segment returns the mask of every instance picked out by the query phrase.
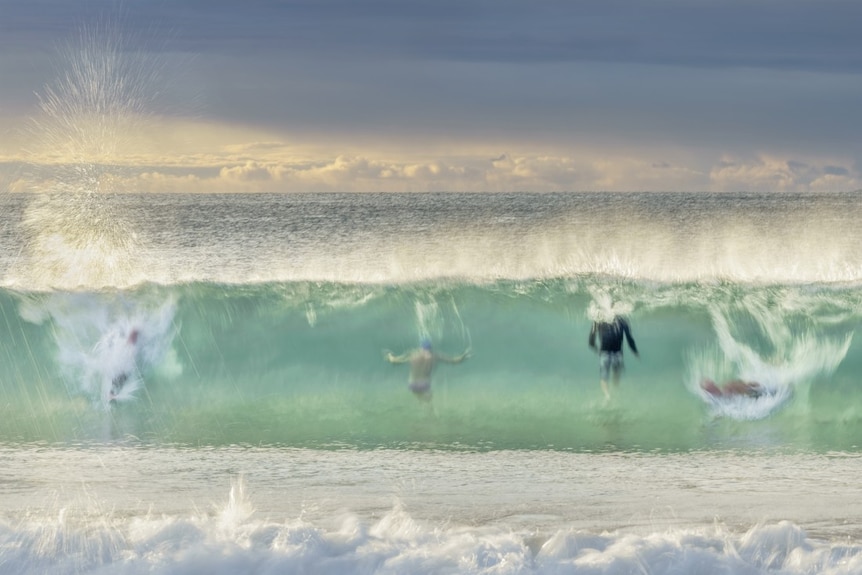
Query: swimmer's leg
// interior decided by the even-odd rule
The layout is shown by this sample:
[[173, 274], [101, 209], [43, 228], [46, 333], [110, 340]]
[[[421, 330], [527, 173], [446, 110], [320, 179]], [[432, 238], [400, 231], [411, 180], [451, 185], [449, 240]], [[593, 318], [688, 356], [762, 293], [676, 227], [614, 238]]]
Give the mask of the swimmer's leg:
[[606, 401], [611, 399], [610, 392], [608, 386], [608, 377], [610, 374], [612, 363], [612, 356], [607, 352], [600, 352], [599, 356], [600, 378], [600, 384], [606, 400]]
[[601, 379], [600, 381], [600, 385], [606, 400], [610, 400], [612, 398], [611, 397], [607, 381], [605, 379]]

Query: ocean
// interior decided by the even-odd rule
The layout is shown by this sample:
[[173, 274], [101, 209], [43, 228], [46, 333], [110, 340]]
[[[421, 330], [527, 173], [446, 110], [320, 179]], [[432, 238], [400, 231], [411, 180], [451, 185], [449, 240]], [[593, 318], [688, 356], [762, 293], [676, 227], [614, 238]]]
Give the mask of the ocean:
[[[0, 193], [0, 574], [255, 573], [659, 574], [862, 573], [862, 346], [855, 333], [862, 319], [862, 194], [709, 193], [114, 194], [65, 190], [61, 193]], [[599, 384], [599, 358], [587, 344], [592, 321], [614, 314], [627, 317], [640, 354], [624, 351], [625, 371], [606, 400]], [[407, 353], [425, 339], [444, 357], [470, 353], [463, 363], [436, 365], [428, 402], [408, 390], [409, 366], [389, 364], [385, 355]], [[766, 392], [758, 397], [712, 397], [700, 382], [738, 379], [757, 382]]]

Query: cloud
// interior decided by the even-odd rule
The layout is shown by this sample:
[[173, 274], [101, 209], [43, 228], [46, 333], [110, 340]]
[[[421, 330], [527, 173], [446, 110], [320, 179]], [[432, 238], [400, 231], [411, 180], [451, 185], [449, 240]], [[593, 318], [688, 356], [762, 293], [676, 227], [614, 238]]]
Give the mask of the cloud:
[[[755, 154], [750, 156], [686, 154], [670, 149], [611, 151], [586, 147], [556, 149], [535, 153], [526, 148], [493, 153], [484, 148], [447, 148], [436, 155], [420, 148], [397, 151], [367, 148], [364, 153], [338, 152], [338, 146], [305, 149], [276, 140], [250, 140], [245, 143], [210, 143], [210, 149], [199, 153], [178, 153], [165, 146], [158, 154], [142, 153], [128, 155], [102, 166], [80, 166], [58, 163], [41, 163], [35, 156], [24, 159], [0, 155], [0, 184], [13, 192], [71, 186], [76, 189], [88, 185], [65, 181], [81, 173], [97, 177], [100, 185], [112, 191], [216, 193], [229, 192], [400, 192], [621, 191], [842, 191], [862, 188], [862, 175], [852, 159], [843, 158]], [[210, 136], [218, 132], [207, 128], [200, 133]], [[245, 132], [229, 131], [231, 136]]]
[[224, 167], [219, 171], [219, 177], [227, 181], [246, 182], [263, 182], [281, 179], [278, 167], [274, 167], [262, 165], [255, 162], [248, 162], [242, 166]]
[[741, 159], [723, 158], [710, 172], [710, 188], [716, 191], [755, 191], [806, 192], [810, 191], [821, 192], [849, 191], [862, 187], [862, 174], [852, 172], [850, 168], [826, 162], [804, 161], [761, 155], [753, 158]]
[[823, 173], [830, 176], [849, 176], [850, 174], [849, 170], [846, 167], [840, 166], [825, 165], [822, 169]]
[[112, 190], [154, 192], [393, 192], [450, 191], [454, 192], [561, 191], [721, 191], [753, 190], [786, 191], [848, 190], [860, 188], [860, 165], [854, 162], [852, 149], [837, 155], [826, 149], [790, 149], [722, 146], [717, 152], [705, 146], [672, 145], [655, 140], [645, 143], [631, 141], [622, 145], [579, 134], [571, 141], [533, 141], [482, 134], [471, 139], [451, 138], [430, 134], [372, 139], [361, 134], [304, 134], [232, 123], [153, 115], [140, 122], [136, 138], [126, 138], [123, 146], [110, 147], [110, 154], [60, 156], [37, 137], [28, 142], [20, 130], [16, 139], [0, 140], [0, 184], [14, 191], [55, 186], [80, 173], [88, 173]]
[[[609, 0], [564, 1], [472, 0], [253, 2], [253, 8], [228, 0], [176, 0], [169, 2], [125, 2], [116, 17], [104, 14], [107, 3], [75, 0], [5, 0], [0, 33], [0, 114], [18, 118], [63, 68], [45, 66], [50, 53], [78, 34], [81, 24], [95, 21], [116, 26], [126, 55], [155, 55], [163, 81], [141, 89], [151, 103], [150, 116], [176, 122], [152, 138], [176, 153], [151, 163], [158, 166], [205, 163], [214, 170], [235, 170], [237, 176], [263, 181], [271, 175], [238, 168], [251, 161], [266, 166], [328, 161], [336, 156], [378, 158], [405, 159], [377, 153], [384, 147], [408, 149], [420, 158], [416, 166], [433, 165], [435, 151], [451, 142], [489, 152], [488, 159], [503, 150], [525, 160], [502, 178], [492, 172], [486, 186], [520, 177], [521, 185], [622, 185], [639, 173], [646, 185], [666, 186], [657, 179], [658, 162], [667, 162], [668, 187], [682, 181], [706, 182], [716, 155], [794, 157], [848, 153], [862, 157], [858, 95], [862, 89], [862, 35], [856, 33], [862, 4], [838, 0], [777, 2], [773, 0], [728, 0], [720, 2]], [[601, 156], [632, 159], [624, 170], [633, 176], [590, 177]], [[487, 166], [471, 163], [463, 187], [476, 186]], [[570, 157], [575, 163], [543, 168], [537, 157]], [[407, 177], [391, 166], [382, 166], [381, 179]], [[203, 124], [217, 125], [223, 133], [205, 137]], [[189, 133], [183, 117], [194, 115], [201, 121]], [[668, 150], [701, 157], [698, 161], [663, 153]], [[132, 63], [129, 78], [140, 68]], [[229, 142], [224, 132], [235, 129]]]
[[[172, 44], [187, 52], [236, 54], [303, 53], [313, 57], [379, 61], [381, 57], [419, 61], [552, 62], [605, 62], [692, 66], [726, 66], [858, 71], [862, 68], [862, 42], [856, 26], [862, 18], [862, 7], [858, 2], [835, 0], [777, 2], [773, 0], [727, 0], [720, 2], [609, 0], [543, 0], [527, 3], [517, 0], [416, 0], [409, 2], [389, 0], [320, 0], [313, 2], [255, 2], [248, 6], [231, 0], [176, 0], [169, 2], [125, 2], [114, 19], [125, 35], [141, 41], [139, 30], [152, 30], [173, 38]], [[105, 18], [105, 3], [67, 0], [4, 0], [4, 16], [0, 23], [0, 47], [45, 44], [83, 21]]]

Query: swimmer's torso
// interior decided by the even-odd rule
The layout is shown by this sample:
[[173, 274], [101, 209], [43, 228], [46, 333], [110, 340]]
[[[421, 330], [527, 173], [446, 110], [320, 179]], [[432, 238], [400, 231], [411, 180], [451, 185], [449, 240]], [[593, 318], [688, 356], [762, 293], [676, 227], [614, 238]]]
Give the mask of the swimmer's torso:
[[410, 381], [424, 381], [429, 380], [434, 366], [434, 354], [429, 350], [421, 349], [414, 352], [411, 358], [410, 365], [411, 363]]

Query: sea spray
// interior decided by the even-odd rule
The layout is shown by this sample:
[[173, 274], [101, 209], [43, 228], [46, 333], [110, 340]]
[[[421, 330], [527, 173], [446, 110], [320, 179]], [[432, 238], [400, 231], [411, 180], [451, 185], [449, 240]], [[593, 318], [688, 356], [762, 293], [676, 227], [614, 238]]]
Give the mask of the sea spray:
[[56, 76], [38, 95], [38, 113], [31, 118], [27, 132], [29, 162], [16, 187], [30, 192], [30, 200], [20, 224], [24, 242], [22, 253], [8, 279], [38, 288], [123, 286], [140, 281], [139, 265], [136, 259], [142, 240], [134, 226], [110, 198], [114, 194], [130, 192], [127, 176], [131, 158], [147, 146], [146, 127], [157, 109], [161, 88], [164, 84], [164, 63], [160, 58], [134, 51], [115, 25], [105, 23], [80, 27], [78, 35], [61, 46]]
[[143, 378], [158, 370], [164, 375], [172, 372], [165, 365], [176, 365], [172, 346], [176, 328], [173, 323], [176, 303], [170, 298], [154, 301], [143, 298], [131, 298], [110, 292], [101, 294], [85, 293], [54, 293], [22, 300], [19, 311], [26, 321], [39, 325], [43, 324], [50, 329], [57, 346], [56, 363], [71, 395], [81, 394], [105, 408], [112, 401], [128, 401], [135, 398], [143, 383]]
[[[24, 298], [20, 313], [26, 320], [40, 325], [47, 320], [56, 341], [56, 365], [61, 366], [59, 377], [73, 396], [81, 394], [102, 407], [137, 398], [146, 374], [162, 363], [172, 345], [172, 300], [144, 303], [130, 300], [115, 288], [139, 283], [146, 272], [137, 256], [144, 244], [133, 223], [112, 198], [130, 190], [124, 187], [130, 154], [141, 149], [146, 126], [158, 102], [162, 64], [159, 59], [134, 51], [115, 26], [107, 24], [82, 26], [77, 36], [62, 46], [56, 76], [38, 96], [38, 114], [31, 118], [28, 133], [30, 162], [19, 183], [29, 194], [19, 222], [21, 245], [18, 254], [6, 268], [5, 282], [41, 291], [57, 290], [46, 298]], [[97, 294], [91, 290], [109, 288]]]
[[[783, 290], [766, 289], [739, 293], [729, 300], [721, 292], [706, 305], [716, 334], [714, 342], [702, 349], [688, 348], [687, 386], [695, 393], [707, 400], [716, 414], [745, 419], [760, 419], [769, 415], [795, 394], [807, 395], [812, 384], [830, 377], [842, 362], [851, 346], [853, 331], [845, 321], [845, 330], [835, 329], [842, 321], [832, 316], [821, 317], [814, 311], [822, 307], [824, 294], [801, 290]], [[764, 393], [755, 402], [741, 397], [715, 402], [700, 386], [707, 379], [716, 381], [739, 380], [758, 383]], [[807, 397], [800, 397], [799, 406], [807, 406]]]

